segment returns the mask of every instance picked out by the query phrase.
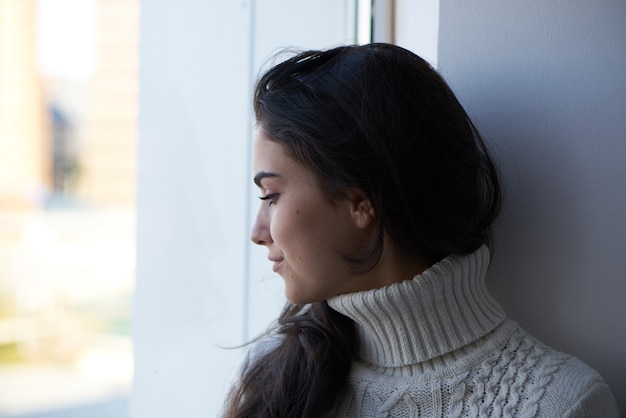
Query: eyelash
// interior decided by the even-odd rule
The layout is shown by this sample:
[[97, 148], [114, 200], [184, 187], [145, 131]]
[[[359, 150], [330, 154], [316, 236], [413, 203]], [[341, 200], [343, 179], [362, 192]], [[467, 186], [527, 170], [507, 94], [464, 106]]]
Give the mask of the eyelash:
[[275, 200], [278, 196], [278, 193], [273, 193], [265, 196], [259, 196], [259, 199], [265, 201], [265, 200], [269, 200], [269, 204], [271, 207], [271, 205], [276, 203]]

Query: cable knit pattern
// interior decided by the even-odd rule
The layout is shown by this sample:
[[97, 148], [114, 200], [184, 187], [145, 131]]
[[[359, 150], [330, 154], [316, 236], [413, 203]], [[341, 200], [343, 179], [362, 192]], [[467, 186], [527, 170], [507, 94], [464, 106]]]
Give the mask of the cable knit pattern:
[[466, 257], [449, 256], [413, 279], [379, 289], [337, 296], [328, 300], [330, 307], [355, 320], [360, 349], [353, 363], [347, 388], [341, 396], [331, 416], [343, 417], [619, 417], [617, 406], [609, 389], [597, 373], [576, 358], [547, 347], [506, 317], [503, 309], [485, 288], [485, 277], [489, 262], [489, 251], [485, 246]]

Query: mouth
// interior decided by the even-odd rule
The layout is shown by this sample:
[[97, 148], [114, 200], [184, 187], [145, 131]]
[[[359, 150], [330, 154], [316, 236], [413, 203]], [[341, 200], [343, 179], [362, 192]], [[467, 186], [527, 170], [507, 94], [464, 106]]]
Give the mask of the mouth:
[[276, 272], [280, 265], [281, 265], [283, 261], [282, 257], [281, 259], [274, 259], [270, 258], [269, 260], [273, 262], [272, 270], [275, 272]]

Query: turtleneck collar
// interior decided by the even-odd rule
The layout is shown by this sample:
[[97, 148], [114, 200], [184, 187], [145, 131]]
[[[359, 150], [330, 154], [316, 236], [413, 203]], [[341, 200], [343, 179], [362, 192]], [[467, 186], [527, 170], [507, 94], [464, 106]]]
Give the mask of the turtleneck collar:
[[490, 258], [489, 249], [483, 246], [468, 256], [451, 255], [440, 261], [412, 279], [377, 289], [341, 295], [328, 299], [329, 306], [355, 321], [359, 345], [358, 358], [378, 366], [399, 367], [423, 362], [451, 352], [477, 340], [496, 328], [505, 318], [505, 312], [486, 289], [485, 278]]

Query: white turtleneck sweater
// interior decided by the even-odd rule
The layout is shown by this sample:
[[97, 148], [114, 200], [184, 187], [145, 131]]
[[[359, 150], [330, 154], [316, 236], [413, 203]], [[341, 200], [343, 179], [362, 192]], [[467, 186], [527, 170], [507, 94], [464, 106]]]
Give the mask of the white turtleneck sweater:
[[450, 256], [437, 263], [413, 279], [378, 289], [336, 296], [328, 300], [330, 307], [355, 320], [359, 346], [348, 380], [348, 386], [331, 413], [333, 417], [555, 417], [620, 417], [615, 400], [599, 374], [576, 358], [552, 349], [534, 338], [507, 317], [501, 307], [485, 288], [485, 277], [489, 262], [489, 250], [484, 246], [472, 254], [464, 257]]

